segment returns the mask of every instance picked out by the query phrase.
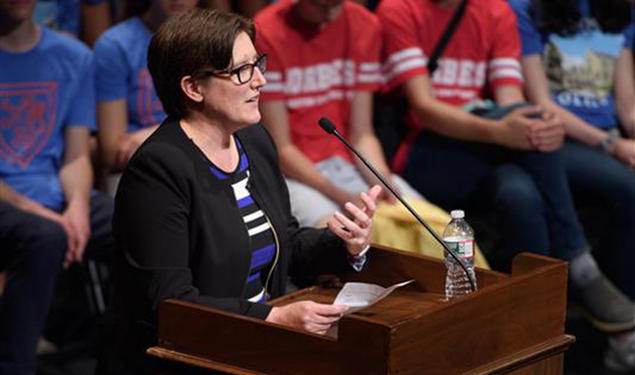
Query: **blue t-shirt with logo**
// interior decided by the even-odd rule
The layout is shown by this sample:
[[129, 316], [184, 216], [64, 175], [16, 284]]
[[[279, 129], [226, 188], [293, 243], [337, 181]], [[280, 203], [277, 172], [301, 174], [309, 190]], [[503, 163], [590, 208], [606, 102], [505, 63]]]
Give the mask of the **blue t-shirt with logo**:
[[544, 33], [539, 30], [539, 22], [530, 10], [530, 0], [508, 0], [515, 13], [522, 41], [522, 56], [541, 54], [554, 102], [565, 108], [596, 127], [608, 129], [618, 126], [615, 108], [614, 95], [614, 74], [617, 60], [623, 48], [631, 48], [633, 41], [633, 28], [632, 24], [625, 28], [622, 33], [613, 34], [603, 32], [591, 14], [588, 0], [579, 0], [581, 18], [578, 30], [574, 35], [563, 36], [553, 33]]
[[35, 47], [24, 53], [10, 53], [0, 49], [0, 178], [17, 191], [52, 209], [61, 210], [65, 202], [58, 173], [62, 166], [66, 127], [85, 127], [95, 130], [95, 100], [93, 55], [89, 48], [73, 38], [42, 27], [39, 41]]
[[142, 128], [159, 124], [167, 117], [156, 94], [147, 66], [147, 51], [152, 35], [151, 31], [144, 25], [140, 18], [134, 17], [114, 26], [105, 32], [98, 40], [95, 46], [96, 82], [98, 102], [103, 102], [122, 99], [126, 100], [128, 116], [128, 132], [133, 132]]

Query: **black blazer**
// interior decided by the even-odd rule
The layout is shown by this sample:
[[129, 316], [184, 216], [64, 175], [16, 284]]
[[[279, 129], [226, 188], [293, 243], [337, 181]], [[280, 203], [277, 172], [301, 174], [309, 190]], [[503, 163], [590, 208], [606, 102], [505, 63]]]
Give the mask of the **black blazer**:
[[[117, 313], [119, 329], [130, 332], [119, 337], [119, 350], [138, 353], [156, 342], [157, 307], [161, 301], [171, 298], [193, 302], [263, 319], [269, 314], [270, 306], [252, 303], [242, 298], [250, 266], [249, 238], [231, 188], [221, 184], [209, 170], [209, 162], [182, 130], [177, 120], [167, 119], [139, 149], [129, 163], [121, 179], [116, 197], [113, 228], [118, 247], [116, 266]], [[250, 174], [248, 188], [254, 199], [269, 219], [278, 238], [279, 256], [268, 290], [272, 297], [283, 295], [288, 274], [305, 283], [314, 280], [317, 275], [352, 270], [347, 260], [344, 242], [327, 229], [300, 228], [291, 213], [287, 187], [279, 167], [277, 152], [270, 136], [261, 125], [253, 125], [236, 133], [248, 157]]]

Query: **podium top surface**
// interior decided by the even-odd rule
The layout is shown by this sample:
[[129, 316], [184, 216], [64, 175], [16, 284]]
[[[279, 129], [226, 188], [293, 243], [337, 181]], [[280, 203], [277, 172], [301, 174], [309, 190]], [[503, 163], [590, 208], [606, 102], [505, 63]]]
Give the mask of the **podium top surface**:
[[[413, 319], [413, 316], [424, 314], [432, 309], [439, 307], [452, 302], [445, 299], [444, 295], [439, 293], [423, 292], [415, 290], [406, 286], [395, 290], [385, 298], [372, 305], [350, 315], [356, 318], [361, 318], [367, 321], [388, 326], [393, 326], [406, 321]], [[293, 302], [308, 300], [320, 303], [332, 304], [341, 288], [315, 286], [300, 290], [278, 299], [271, 301], [271, 305], [276, 306], [284, 305]]]

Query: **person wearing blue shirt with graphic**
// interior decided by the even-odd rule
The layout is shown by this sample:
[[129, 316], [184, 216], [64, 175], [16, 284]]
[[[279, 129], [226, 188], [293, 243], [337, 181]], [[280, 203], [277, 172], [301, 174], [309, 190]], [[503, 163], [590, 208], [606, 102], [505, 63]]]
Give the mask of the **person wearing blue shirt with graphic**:
[[[633, 26], [631, 22], [631, 3], [627, 0], [509, 0], [516, 14], [522, 41], [522, 66], [529, 100], [560, 116], [565, 124], [568, 140], [563, 147], [563, 155], [574, 198], [579, 202], [599, 202], [611, 219], [603, 236], [601, 259], [606, 258], [607, 274], [631, 299], [635, 299], [635, 278], [632, 271], [635, 267], [635, 134], [635, 90], [633, 72]], [[605, 356], [605, 364], [612, 369], [627, 371], [635, 369], [635, 332], [631, 331], [624, 334], [612, 335], [609, 340], [609, 349]]]
[[99, 138], [102, 160], [107, 168], [113, 172], [121, 171], [135, 151], [166, 117], [161, 104], [156, 94], [147, 66], [147, 49], [154, 31], [171, 15], [196, 7], [198, 0], [187, 0], [177, 4], [171, 0], [152, 0], [141, 13], [107, 30], [98, 40], [95, 47], [96, 81], [98, 104]]
[[36, 0], [15, 1], [0, 0], [0, 244], [0, 270], [7, 273], [6, 285], [0, 300], [0, 374], [33, 374], [35, 370], [35, 353], [37, 341], [43, 327], [52, 296], [57, 273], [63, 261], [65, 265], [82, 260], [85, 249], [110, 249], [113, 243], [110, 230], [110, 219], [112, 215], [112, 200], [103, 194], [91, 194], [92, 176], [88, 143], [90, 132], [95, 126], [95, 108], [93, 56], [91, 51], [79, 41], [37, 25], [32, 18]]

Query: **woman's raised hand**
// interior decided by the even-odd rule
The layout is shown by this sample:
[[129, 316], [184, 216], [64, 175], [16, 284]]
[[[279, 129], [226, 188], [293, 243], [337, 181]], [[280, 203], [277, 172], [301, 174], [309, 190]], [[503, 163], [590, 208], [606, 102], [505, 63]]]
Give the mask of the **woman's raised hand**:
[[344, 206], [353, 219], [350, 219], [338, 211], [327, 221], [327, 227], [339, 237], [345, 241], [349, 254], [353, 256], [358, 254], [369, 244], [374, 214], [376, 209], [376, 200], [383, 190], [379, 185], [375, 185], [366, 192], [362, 192], [359, 196], [364, 207], [359, 207], [348, 201]]

